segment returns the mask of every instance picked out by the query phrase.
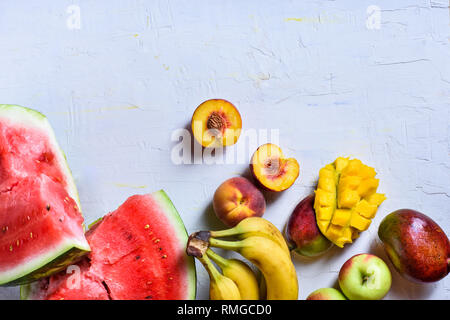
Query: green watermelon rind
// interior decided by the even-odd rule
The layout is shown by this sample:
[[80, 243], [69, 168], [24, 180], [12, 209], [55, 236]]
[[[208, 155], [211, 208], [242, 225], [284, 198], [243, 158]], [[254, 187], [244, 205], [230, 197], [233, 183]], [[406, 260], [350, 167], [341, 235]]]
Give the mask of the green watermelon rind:
[[[12, 286], [26, 284], [32, 282], [60, 271], [76, 261], [82, 256], [91, 250], [86, 239], [71, 239], [69, 238], [45, 254], [40, 254], [40, 257], [32, 264], [24, 264], [0, 275], [0, 286]], [[76, 186], [74, 181], [65, 155], [57, 142], [53, 129], [45, 116], [41, 113], [32, 109], [16, 105], [4, 104], [0, 104], [0, 119], [11, 121], [12, 124], [19, 124], [24, 126], [43, 130], [47, 134], [53, 150], [57, 150], [60, 152], [55, 152], [61, 170], [64, 175], [67, 184], [66, 189], [69, 195], [73, 198], [81, 213], [81, 206]]]
[[[177, 210], [168, 196], [164, 190], [160, 190], [153, 193], [154, 198], [158, 200], [160, 206], [164, 208], [164, 212], [169, 213], [167, 216], [170, 220], [173, 226], [176, 230], [175, 234], [178, 238], [179, 243], [185, 248], [187, 244], [188, 240], [188, 234], [185, 226], [182, 219], [179, 214]], [[186, 264], [188, 266], [187, 275], [186, 274], [189, 287], [189, 290], [187, 299], [194, 300], [196, 297], [196, 273], [195, 262], [193, 258], [185, 254]]]
[[[188, 239], [188, 234], [184, 224], [177, 210], [164, 190], [160, 190], [151, 194], [166, 214], [167, 217], [176, 231], [175, 234], [178, 238], [178, 242], [184, 247], [186, 246]], [[197, 283], [195, 262], [192, 257], [185, 255], [187, 270], [186, 279], [188, 286], [188, 291], [186, 296], [186, 300], [196, 300], [196, 288]], [[22, 300], [34, 299], [35, 291], [39, 291], [39, 288], [32, 284], [28, 284], [20, 287], [20, 296]], [[89, 225], [90, 228], [94, 226], [103, 219], [99, 218]]]
[[25, 285], [46, 277], [63, 270], [69, 265], [75, 263], [82, 257], [86, 254], [86, 251], [81, 248], [72, 246], [74, 245], [70, 241], [67, 245], [63, 246], [58, 252], [55, 259], [51, 255], [47, 259], [49, 263], [41, 267], [37, 264], [37, 269], [31, 273], [24, 273], [24, 275], [14, 280], [7, 283], [8, 286]]

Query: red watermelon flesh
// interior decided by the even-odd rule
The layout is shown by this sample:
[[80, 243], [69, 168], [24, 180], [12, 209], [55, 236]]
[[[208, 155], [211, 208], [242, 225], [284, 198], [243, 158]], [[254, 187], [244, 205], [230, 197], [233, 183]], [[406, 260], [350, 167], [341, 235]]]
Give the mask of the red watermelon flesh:
[[15, 285], [30, 282], [61, 270], [87, 252], [89, 248], [83, 232], [84, 228], [77, 191], [64, 155], [58, 145], [52, 129], [45, 116], [34, 110], [14, 105], [0, 105], [0, 285]]
[[0, 264], [0, 273], [6, 273], [14, 268], [48, 252], [54, 252], [62, 242], [84, 238], [82, 226], [83, 221], [75, 201], [69, 197], [65, 189], [58, 183], [44, 175], [32, 177], [27, 177], [21, 180], [11, 191], [0, 193], [0, 220], [4, 226], [0, 240], [0, 255], [3, 259]]
[[187, 233], [178, 214], [164, 191], [160, 191], [152, 194], [131, 196], [115, 211], [107, 215], [86, 233], [87, 238], [92, 251], [79, 265], [81, 270], [81, 285], [77, 288], [68, 288], [74, 276], [66, 272], [62, 272], [45, 280], [41, 280], [36, 284], [32, 284], [22, 290], [24, 298], [39, 299], [118, 299], [123, 300], [156, 299], [154, 300], [191, 299], [195, 298], [195, 288], [196, 284], [194, 260], [186, 255], [185, 248], [187, 241]]
[[[44, 279], [32, 284], [34, 292], [33, 299], [71, 300], [79, 300], [81, 296], [86, 300], [108, 300], [109, 298], [108, 293], [101, 279], [88, 271], [90, 265], [88, 259], [85, 259], [74, 266], [80, 269], [73, 268], [69, 271], [69, 275], [65, 272], [58, 273], [48, 278]], [[46, 294], [51, 291], [51, 295]]]
[[44, 131], [26, 126], [19, 125], [3, 118], [0, 122], [0, 191], [3, 192], [9, 190], [22, 179], [28, 177], [38, 175], [45, 175], [59, 182], [66, 187], [67, 182], [60, 168], [49, 140]]

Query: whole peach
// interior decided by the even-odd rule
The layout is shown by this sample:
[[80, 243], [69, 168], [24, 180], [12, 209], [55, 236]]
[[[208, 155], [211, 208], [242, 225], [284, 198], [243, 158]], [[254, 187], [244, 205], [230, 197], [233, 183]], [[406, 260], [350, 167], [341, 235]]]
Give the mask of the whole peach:
[[216, 216], [227, 226], [232, 227], [245, 218], [250, 217], [260, 217], [265, 213], [266, 203], [263, 195], [248, 179], [241, 177], [235, 177], [225, 181], [219, 186], [215, 192], [213, 200], [213, 206]]

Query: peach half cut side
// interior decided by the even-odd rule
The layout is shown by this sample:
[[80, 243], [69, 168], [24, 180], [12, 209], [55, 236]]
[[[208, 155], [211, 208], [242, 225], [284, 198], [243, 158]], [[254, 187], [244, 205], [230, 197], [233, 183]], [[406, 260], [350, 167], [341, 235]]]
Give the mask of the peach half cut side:
[[296, 180], [299, 175], [299, 165], [296, 159], [292, 158], [285, 158], [281, 149], [281, 148], [274, 144], [269, 143], [261, 146], [256, 150], [252, 157], [250, 165], [250, 169], [253, 175], [262, 187], [268, 190], [279, 192], [288, 189]]
[[195, 139], [204, 147], [212, 147], [229, 146], [236, 143], [240, 135], [242, 127], [242, 121], [240, 113], [232, 103], [222, 99], [210, 99], [199, 105], [194, 112], [191, 122], [192, 131]]

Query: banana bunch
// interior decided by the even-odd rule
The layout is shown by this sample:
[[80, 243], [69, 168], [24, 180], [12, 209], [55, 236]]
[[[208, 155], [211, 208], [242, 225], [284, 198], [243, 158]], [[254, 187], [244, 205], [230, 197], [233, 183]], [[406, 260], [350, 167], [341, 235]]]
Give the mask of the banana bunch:
[[241, 300], [241, 294], [237, 285], [233, 280], [225, 276], [219, 272], [208, 257], [208, 254], [198, 258], [208, 272], [210, 279], [210, 300]]
[[[254, 273], [248, 265], [238, 259], [224, 259], [209, 248], [214, 247], [237, 252], [253, 264], [261, 271], [264, 280], [263, 286], [267, 300], [298, 300], [298, 285], [296, 271], [291, 260], [289, 249], [280, 231], [271, 223], [263, 218], [257, 217], [251, 217], [243, 220], [233, 228], [219, 231], [202, 231], [192, 234], [188, 239], [187, 254], [198, 258], [206, 268], [210, 276], [210, 298], [230, 300], [239, 296], [239, 299], [260, 299], [260, 286]], [[211, 269], [211, 259], [222, 269], [223, 275], [218, 272], [213, 274], [207, 268]], [[223, 240], [218, 238], [234, 237], [234, 240]], [[216, 292], [227, 292], [225, 296]], [[229, 279], [236, 287], [230, 285]], [[210, 263], [205, 265], [204, 260]]]

